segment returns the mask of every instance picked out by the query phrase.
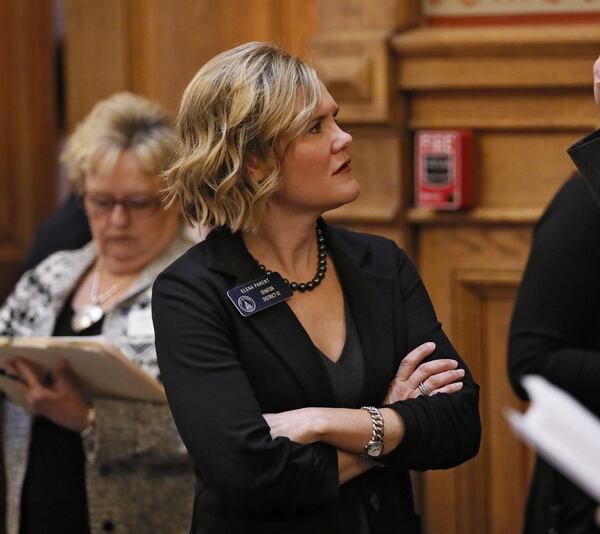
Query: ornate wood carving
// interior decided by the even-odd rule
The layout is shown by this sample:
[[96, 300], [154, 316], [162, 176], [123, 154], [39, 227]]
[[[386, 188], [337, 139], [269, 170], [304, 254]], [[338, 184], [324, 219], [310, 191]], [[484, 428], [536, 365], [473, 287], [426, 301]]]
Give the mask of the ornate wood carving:
[[312, 48], [314, 55], [314, 65], [324, 83], [345, 109], [342, 118], [345, 123], [386, 123], [392, 120], [391, 111], [392, 96], [390, 89], [390, 56], [388, 46], [390, 31], [369, 31], [338, 35], [321, 35], [312, 40]]

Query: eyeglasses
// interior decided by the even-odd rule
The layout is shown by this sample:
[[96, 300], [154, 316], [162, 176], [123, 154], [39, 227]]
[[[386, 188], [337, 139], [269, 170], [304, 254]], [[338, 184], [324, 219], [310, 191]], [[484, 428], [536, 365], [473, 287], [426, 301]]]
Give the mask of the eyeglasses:
[[118, 204], [133, 218], [144, 218], [153, 215], [161, 204], [160, 197], [156, 196], [140, 195], [135, 195], [118, 199], [109, 195], [90, 193], [84, 193], [83, 198], [84, 204], [90, 217], [104, 217], [110, 215]]

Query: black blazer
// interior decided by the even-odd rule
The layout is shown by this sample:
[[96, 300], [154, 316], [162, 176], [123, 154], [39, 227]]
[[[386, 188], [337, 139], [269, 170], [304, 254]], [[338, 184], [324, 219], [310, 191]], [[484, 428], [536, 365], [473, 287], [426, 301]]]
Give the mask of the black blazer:
[[[582, 173], [566, 182], [547, 208], [535, 230], [531, 251], [516, 303], [511, 326], [508, 359], [510, 380], [517, 394], [525, 399], [526, 395], [520, 383], [521, 378], [529, 373], [541, 375], [571, 394], [600, 418], [600, 260], [600, 207], [592, 192], [600, 185], [600, 130], [569, 148], [569, 153]], [[588, 534], [600, 532], [594, 521], [596, 503], [586, 494], [538, 457], [528, 498], [524, 529], [525, 534], [545, 534], [552, 529], [561, 534]]]
[[[476, 455], [479, 444], [478, 388], [467, 369], [461, 393], [423, 397], [393, 404], [404, 420], [407, 434], [402, 444], [383, 459], [389, 467], [373, 470], [341, 486], [338, 481], [336, 449], [326, 444], [301, 445], [284, 438], [271, 439], [263, 414], [311, 406], [334, 407], [334, 398], [328, 375], [311, 340], [287, 304], [281, 303], [244, 319], [225, 295], [228, 289], [263, 275], [254, 259], [249, 255], [240, 236], [219, 228], [159, 275], [153, 290], [153, 312], [159, 365], [174, 419], [193, 460], [197, 477], [193, 532], [200, 533], [360, 533], [359, 508], [365, 509], [371, 533], [420, 532], [414, 511], [408, 469], [450, 468]], [[380, 405], [403, 356], [424, 341], [435, 341], [438, 349], [430, 358], [455, 357], [462, 368], [466, 367], [442, 331], [421, 280], [405, 253], [389, 240], [323, 225], [325, 238], [358, 330], [365, 361], [365, 376], [359, 405]]]

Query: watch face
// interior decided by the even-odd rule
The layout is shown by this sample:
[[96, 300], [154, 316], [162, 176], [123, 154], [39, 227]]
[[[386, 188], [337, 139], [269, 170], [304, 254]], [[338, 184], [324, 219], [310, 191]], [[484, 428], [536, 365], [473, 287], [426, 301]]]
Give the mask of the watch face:
[[383, 449], [383, 445], [381, 443], [375, 442], [370, 442], [367, 448], [367, 452], [368, 456], [373, 457], [379, 457], [382, 453]]

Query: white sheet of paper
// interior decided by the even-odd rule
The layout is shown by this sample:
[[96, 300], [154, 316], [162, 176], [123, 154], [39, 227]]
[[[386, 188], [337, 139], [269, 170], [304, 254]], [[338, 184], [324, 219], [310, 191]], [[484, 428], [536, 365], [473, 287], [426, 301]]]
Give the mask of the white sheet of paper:
[[530, 408], [523, 414], [514, 410], [508, 410], [506, 415], [513, 428], [520, 437], [536, 449], [540, 455], [600, 503], [600, 420], [570, 395], [541, 377], [532, 375], [524, 377], [523, 384], [531, 400]]

